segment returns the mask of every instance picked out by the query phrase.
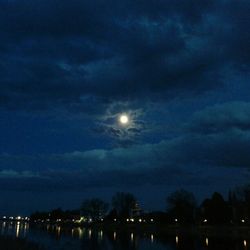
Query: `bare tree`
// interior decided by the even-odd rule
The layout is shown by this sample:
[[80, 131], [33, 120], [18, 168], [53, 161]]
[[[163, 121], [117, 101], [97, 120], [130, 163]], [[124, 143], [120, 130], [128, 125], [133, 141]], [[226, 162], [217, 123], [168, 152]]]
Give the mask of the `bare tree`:
[[129, 193], [119, 192], [115, 194], [112, 199], [112, 204], [113, 208], [117, 211], [118, 216], [122, 218], [128, 217], [130, 214], [132, 209], [135, 207], [136, 203], [136, 199], [133, 194]]
[[89, 218], [90, 218], [94, 221], [96, 221], [104, 217], [108, 209], [108, 203], [105, 202], [100, 199], [96, 198], [92, 199], [88, 199], [84, 201], [83, 202], [81, 206], [81, 214], [86, 217]]
[[176, 191], [170, 195], [167, 199], [167, 209], [170, 215], [176, 219], [180, 223], [185, 223], [183, 224], [192, 223], [195, 221], [196, 204], [196, 201], [194, 196], [193, 193], [187, 191], [183, 189], [179, 189], [181, 190]]

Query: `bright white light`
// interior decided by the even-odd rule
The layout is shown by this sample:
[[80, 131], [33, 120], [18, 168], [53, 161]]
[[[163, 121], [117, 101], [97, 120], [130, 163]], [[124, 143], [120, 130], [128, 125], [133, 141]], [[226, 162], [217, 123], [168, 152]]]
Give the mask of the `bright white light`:
[[176, 242], [177, 246], [179, 242], [179, 237], [177, 235], [176, 237]]
[[207, 237], [206, 240], [206, 246], [208, 246], [209, 242]]
[[130, 121], [129, 120], [128, 116], [124, 114], [125, 115], [121, 115], [119, 119], [120, 123], [125, 125], [126, 124]]
[[132, 232], [130, 236], [131, 240], [132, 242], [134, 238], [134, 234]]
[[245, 240], [243, 242], [245, 248], [247, 245], [247, 241]]
[[151, 235], [151, 240], [152, 244], [154, 240], [154, 235], [152, 233]]

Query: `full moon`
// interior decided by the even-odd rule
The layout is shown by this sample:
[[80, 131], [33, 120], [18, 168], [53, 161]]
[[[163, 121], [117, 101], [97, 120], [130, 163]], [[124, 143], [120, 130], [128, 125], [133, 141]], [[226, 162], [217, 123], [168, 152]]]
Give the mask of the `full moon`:
[[120, 123], [125, 125], [126, 124], [129, 122], [129, 119], [127, 115], [121, 115], [119, 119]]

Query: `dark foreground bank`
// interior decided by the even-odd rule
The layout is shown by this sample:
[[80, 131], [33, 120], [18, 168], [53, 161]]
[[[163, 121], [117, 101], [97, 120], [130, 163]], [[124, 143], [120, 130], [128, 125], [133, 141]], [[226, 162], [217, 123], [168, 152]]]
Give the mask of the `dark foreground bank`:
[[0, 245], [1, 250], [44, 250], [44, 248], [36, 243], [30, 242], [24, 239], [20, 239], [8, 236], [0, 236]]

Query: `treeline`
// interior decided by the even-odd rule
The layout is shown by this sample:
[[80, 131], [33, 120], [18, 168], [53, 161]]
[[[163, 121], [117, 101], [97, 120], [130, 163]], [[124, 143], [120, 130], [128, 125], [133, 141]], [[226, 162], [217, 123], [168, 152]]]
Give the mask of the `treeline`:
[[182, 189], [174, 192], [166, 198], [166, 211], [161, 211], [145, 212], [138, 203], [134, 195], [130, 193], [119, 192], [114, 195], [110, 204], [100, 199], [96, 198], [84, 200], [80, 208], [72, 211], [64, 211], [61, 209], [57, 209], [47, 212], [36, 212], [31, 215], [31, 221], [36, 222], [52, 222], [94, 223], [103, 223], [107, 222], [112, 223], [155, 223], [179, 225], [249, 225], [250, 211], [250, 186], [246, 186], [229, 192], [227, 200], [220, 193], [216, 192], [209, 198], [204, 199], [201, 204], [198, 204], [193, 193]]

